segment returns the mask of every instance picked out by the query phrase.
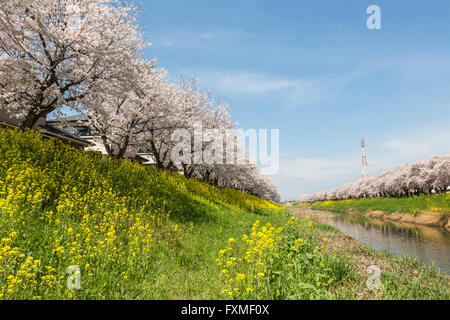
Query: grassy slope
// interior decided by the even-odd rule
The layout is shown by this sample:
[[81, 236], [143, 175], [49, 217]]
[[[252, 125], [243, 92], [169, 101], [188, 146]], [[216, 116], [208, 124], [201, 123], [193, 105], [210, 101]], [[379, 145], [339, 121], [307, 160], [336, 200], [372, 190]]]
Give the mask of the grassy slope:
[[153, 299], [222, 299], [226, 297], [221, 293], [224, 286], [224, 280], [221, 276], [220, 269], [215, 261], [218, 257], [218, 252], [228, 246], [228, 238], [240, 239], [244, 233], [248, 233], [257, 218], [265, 223], [269, 222], [280, 225], [284, 224], [287, 216], [281, 215], [263, 216], [245, 211], [237, 212], [225, 208], [219, 215], [215, 216], [217, 219], [206, 222], [199, 222], [194, 216], [187, 224], [183, 223], [183, 239], [175, 246], [163, 246], [160, 251], [155, 268], [145, 280], [146, 284], [145, 292], [142, 297]]
[[[187, 179], [178, 174], [144, 167], [125, 161], [105, 161], [95, 155], [76, 151], [51, 141], [44, 141], [30, 132], [18, 132], [0, 130], [0, 240], [0, 298], [214, 298], [219, 296], [223, 282], [219, 278], [220, 271], [215, 261], [218, 251], [224, 247], [230, 237], [241, 237], [244, 231], [250, 229], [255, 220], [281, 225], [289, 219], [281, 206], [231, 189], [221, 190], [193, 179]], [[71, 265], [79, 265], [84, 282], [81, 290], [66, 290], [66, 268]]]
[[[124, 161], [106, 161], [39, 138], [28, 132], [0, 131], [0, 299], [213, 299], [217, 298], [258, 299], [356, 298], [448, 298], [448, 278], [426, 271], [429, 276], [411, 293], [409, 283], [389, 281], [381, 296], [366, 290], [364, 276], [358, 273], [358, 266], [345, 252], [327, 251], [328, 244], [324, 233], [331, 229], [306, 219], [292, 219], [290, 213], [278, 205], [232, 190], [221, 190], [195, 180], [187, 179], [177, 174], [149, 169]], [[69, 290], [66, 285], [67, 278], [66, 268], [71, 265], [80, 266], [81, 290]], [[423, 265], [417, 270], [428, 270]]]
[[350, 209], [351, 209], [361, 212], [376, 210], [384, 211], [389, 213], [396, 212], [418, 214], [422, 212], [428, 212], [435, 211], [450, 214], [450, 194], [442, 194], [438, 195], [422, 195], [417, 197], [401, 198], [383, 198], [361, 199], [356, 199], [333, 201], [319, 201], [312, 204], [312, 208], [329, 210], [343, 213]]

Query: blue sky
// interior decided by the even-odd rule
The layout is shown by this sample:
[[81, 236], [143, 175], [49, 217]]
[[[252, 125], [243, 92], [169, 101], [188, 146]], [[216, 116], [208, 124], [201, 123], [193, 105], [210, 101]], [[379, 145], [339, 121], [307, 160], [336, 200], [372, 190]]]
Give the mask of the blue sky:
[[[318, 191], [358, 179], [360, 175], [360, 137], [366, 138], [369, 173], [373, 174], [437, 153], [450, 152], [450, 42], [447, 37], [450, 30], [450, 1], [410, 1], [350, 0], [278, 1], [152, 0], [141, 3], [142, 10], [141, 21], [146, 40], [153, 44], [144, 51], [147, 58], [157, 58], [157, 64], [167, 70], [171, 78], [197, 76], [203, 89], [214, 89], [217, 98], [226, 100], [230, 104], [233, 117], [242, 129], [255, 128], [280, 129], [281, 166], [279, 174], [271, 177], [277, 184], [283, 199], [295, 199], [299, 194]], [[373, 4], [380, 6], [382, 30], [368, 30], [366, 26], [366, 8]]]

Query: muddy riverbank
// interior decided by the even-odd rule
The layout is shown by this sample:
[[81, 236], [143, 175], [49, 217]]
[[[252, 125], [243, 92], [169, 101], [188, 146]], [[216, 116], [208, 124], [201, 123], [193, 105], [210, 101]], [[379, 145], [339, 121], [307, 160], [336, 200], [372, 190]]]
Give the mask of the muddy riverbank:
[[[415, 215], [410, 213], [395, 212], [391, 213], [379, 210], [373, 210], [365, 212], [361, 212], [354, 209], [348, 209], [345, 213], [350, 215], [363, 216], [370, 218], [380, 219], [389, 222], [394, 222], [410, 224], [415, 225], [420, 225], [441, 228], [445, 229], [448, 232], [450, 232], [450, 215], [443, 212], [436, 211], [426, 212], [419, 213]], [[315, 210], [314, 208], [308, 207], [303, 207], [306, 208]], [[318, 210], [328, 211], [324, 209], [320, 209]]]

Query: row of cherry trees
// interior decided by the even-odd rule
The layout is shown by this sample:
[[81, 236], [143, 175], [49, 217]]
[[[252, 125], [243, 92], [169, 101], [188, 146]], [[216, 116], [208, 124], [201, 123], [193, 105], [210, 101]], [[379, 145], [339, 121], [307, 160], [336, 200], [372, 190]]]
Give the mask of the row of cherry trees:
[[425, 160], [401, 166], [395, 169], [381, 173], [373, 177], [351, 183], [346, 184], [334, 189], [312, 194], [299, 195], [298, 202], [309, 202], [329, 200], [356, 199], [361, 198], [384, 197], [406, 197], [423, 194], [440, 193], [447, 192], [450, 186], [450, 153], [442, 155], [436, 155]]
[[[279, 194], [272, 182], [260, 174], [258, 168], [245, 157], [245, 161], [235, 164], [221, 164], [220, 161], [204, 163], [193, 161], [173, 162], [172, 151], [178, 141], [172, 141], [174, 131], [185, 128], [195, 139], [195, 125], [200, 123], [203, 129], [208, 129], [224, 136], [237, 125], [231, 121], [227, 103], [216, 102], [211, 93], [201, 91], [194, 79], [175, 84], [167, 81], [165, 71], [155, 65], [155, 61], [142, 59], [142, 51], [148, 44], [144, 43], [141, 31], [137, 22], [138, 9], [122, 0], [13, 0], [0, 2], [0, 108], [21, 120], [22, 128], [32, 128], [40, 118], [54, 112], [61, 118], [61, 107], [69, 107], [87, 115], [91, 126], [97, 131], [108, 153], [120, 158], [131, 152], [150, 152], [159, 168], [179, 170], [189, 177], [194, 177], [222, 187], [232, 187], [270, 200], [279, 201]], [[191, 160], [198, 156], [191, 147], [192, 153], [184, 156]], [[202, 142], [199, 147], [206, 152], [208, 145]]]

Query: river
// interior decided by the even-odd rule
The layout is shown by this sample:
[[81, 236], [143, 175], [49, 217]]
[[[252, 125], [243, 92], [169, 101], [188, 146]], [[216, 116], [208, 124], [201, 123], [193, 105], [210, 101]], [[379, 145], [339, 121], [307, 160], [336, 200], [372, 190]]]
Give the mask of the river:
[[353, 236], [356, 240], [379, 251], [387, 251], [397, 256], [403, 256], [407, 255], [420, 258], [426, 263], [430, 265], [435, 264], [435, 268], [442, 272], [450, 275], [450, 233], [443, 229], [425, 226], [400, 223], [387, 222], [382, 220], [345, 214], [332, 213], [323, 211], [309, 210], [305, 213], [320, 222], [328, 224], [337, 228], [345, 234]]

